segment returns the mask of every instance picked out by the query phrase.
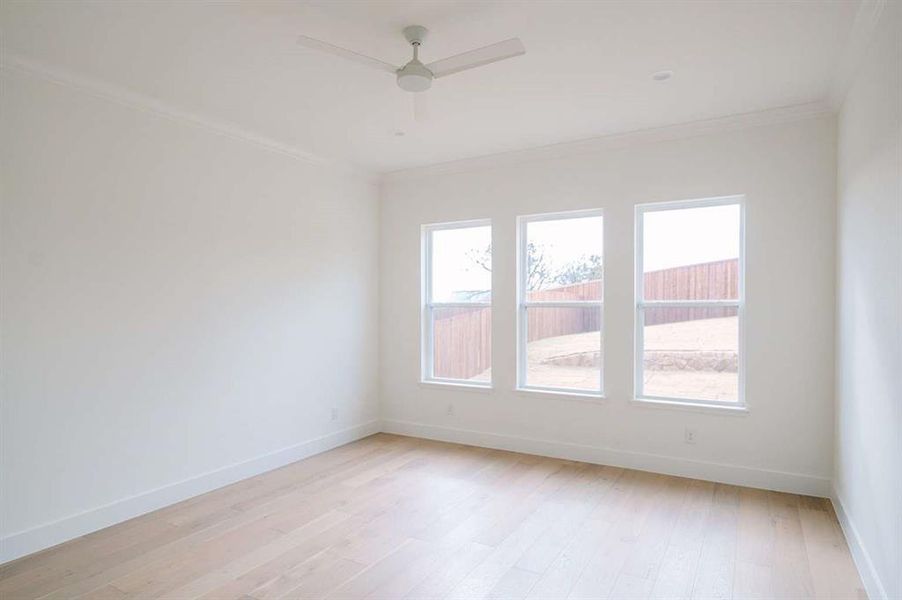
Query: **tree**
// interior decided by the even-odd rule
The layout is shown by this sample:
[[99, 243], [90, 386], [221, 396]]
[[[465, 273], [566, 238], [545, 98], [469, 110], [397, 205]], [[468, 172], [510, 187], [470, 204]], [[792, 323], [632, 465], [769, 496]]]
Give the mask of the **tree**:
[[554, 278], [554, 282], [561, 285], [568, 285], [586, 281], [599, 280], [602, 278], [603, 265], [601, 256], [593, 254], [589, 256], [584, 256], [577, 260], [570, 262], [557, 273]]
[[[528, 269], [527, 278], [528, 290], [541, 290], [546, 283], [554, 281], [554, 277], [552, 273], [545, 254], [544, 249], [531, 242], [527, 246], [527, 263]], [[483, 249], [469, 251], [468, 256], [477, 266], [489, 272], [492, 272], [492, 249], [489, 245]]]
[[[555, 272], [549, 263], [544, 248], [530, 241], [527, 245], [527, 290], [539, 290], [544, 289], [546, 285], [552, 283], [562, 286], [583, 282], [602, 279], [603, 268], [602, 257], [596, 254], [585, 256], [570, 262]], [[492, 271], [492, 248], [489, 244], [484, 249], [468, 251], [468, 258], [478, 267], [490, 272]]]

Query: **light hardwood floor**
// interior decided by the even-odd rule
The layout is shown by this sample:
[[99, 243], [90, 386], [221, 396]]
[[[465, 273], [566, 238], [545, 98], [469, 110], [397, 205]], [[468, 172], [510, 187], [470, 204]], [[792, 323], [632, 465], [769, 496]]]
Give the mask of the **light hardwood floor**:
[[0, 599], [29, 598], [254, 598], [503, 599], [526, 598], [864, 598], [862, 586], [830, 504], [824, 500], [541, 457], [379, 434], [100, 531], [0, 567]]

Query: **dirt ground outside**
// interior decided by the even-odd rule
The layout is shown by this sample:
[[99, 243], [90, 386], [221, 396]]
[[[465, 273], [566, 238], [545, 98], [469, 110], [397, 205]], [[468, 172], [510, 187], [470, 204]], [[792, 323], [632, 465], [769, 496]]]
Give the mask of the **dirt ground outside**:
[[[732, 401], [738, 399], [738, 317], [725, 317], [648, 326], [645, 331], [644, 396], [651, 396]], [[598, 366], [601, 362], [601, 336], [599, 331], [546, 338], [532, 342], [527, 347], [527, 384], [533, 386], [565, 388], [598, 392], [600, 385]], [[475, 377], [483, 379], [490, 375], [487, 371]]]

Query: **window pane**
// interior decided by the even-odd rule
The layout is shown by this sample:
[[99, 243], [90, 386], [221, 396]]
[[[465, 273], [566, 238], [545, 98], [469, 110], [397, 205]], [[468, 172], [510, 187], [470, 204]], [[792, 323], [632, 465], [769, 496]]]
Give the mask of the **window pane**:
[[597, 392], [601, 391], [602, 348], [600, 328], [601, 324], [601, 308], [595, 307], [527, 307], [527, 344], [526, 385], [536, 387], [564, 388]]
[[660, 308], [643, 308], [644, 321], [643, 396], [700, 400], [738, 401], [738, 309], [734, 307], [714, 307], [694, 308], [672, 307]]
[[479, 226], [454, 229], [436, 230], [432, 232], [432, 302], [489, 302], [491, 298], [491, 226]]
[[644, 300], [710, 300], [739, 299], [740, 209], [738, 204], [718, 206], [643, 212], [643, 246]]
[[602, 300], [603, 236], [603, 221], [601, 216], [534, 221], [526, 224], [527, 249], [525, 276], [526, 280], [527, 301], [596, 300]]
[[491, 382], [491, 307], [464, 308], [436, 308], [433, 312], [433, 355], [434, 363], [433, 376], [442, 379], [470, 380], [476, 382]]

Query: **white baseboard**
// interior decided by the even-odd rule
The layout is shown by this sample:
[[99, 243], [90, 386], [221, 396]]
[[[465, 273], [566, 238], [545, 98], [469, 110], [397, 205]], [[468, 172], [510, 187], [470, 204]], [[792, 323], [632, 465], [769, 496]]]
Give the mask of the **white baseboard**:
[[808, 475], [687, 459], [661, 455], [554, 441], [527, 438], [479, 431], [451, 428], [389, 419], [382, 422], [384, 432], [490, 448], [646, 471], [736, 485], [822, 497], [829, 497], [831, 488], [831, 479]]
[[850, 518], [840, 497], [835, 488], [832, 488], [831, 500], [835, 512], [848, 544], [853, 559], [859, 573], [868, 596], [872, 600], [888, 600], [888, 596], [868, 552], [863, 544], [857, 529]]
[[288, 447], [269, 454], [231, 465], [92, 509], [4, 537], [0, 541], [0, 564], [38, 551], [181, 501], [285, 465], [379, 432], [380, 420], [373, 420]]

